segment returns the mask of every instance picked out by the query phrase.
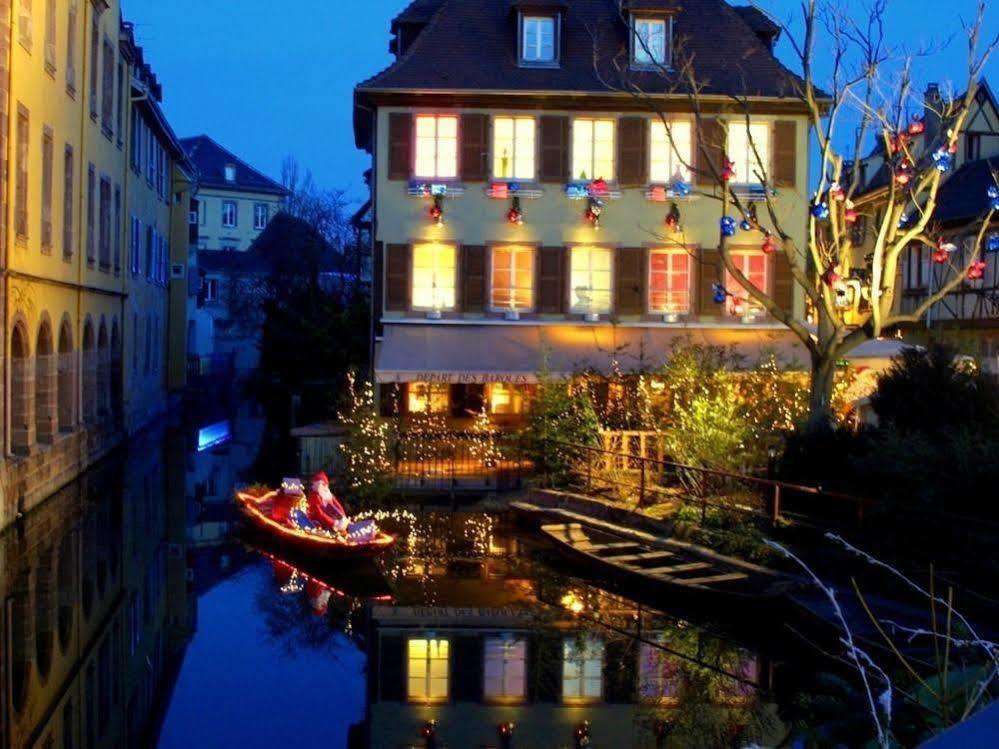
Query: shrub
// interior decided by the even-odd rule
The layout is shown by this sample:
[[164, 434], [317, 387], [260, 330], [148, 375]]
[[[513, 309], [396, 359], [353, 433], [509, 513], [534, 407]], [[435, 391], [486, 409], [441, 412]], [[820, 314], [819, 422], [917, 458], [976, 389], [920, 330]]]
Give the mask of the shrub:
[[569, 482], [573, 470], [581, 458], [586, 459], [579, 451], [555, 443], [566, 443], [596, 447], [599, 443], [599, 422], [591, 400], [587, 393], [581, 388], [570, 388], [566, 383], [553, 380], [543, 372], [527, 422], [525, 432], [525, 449], [528, 456], [534, 463], [537, 474], [551, 485], [562, 485]]
[[347, 438], [340, 446], [343, 459], [343, 473], [339, 481], [349, 498], [360, 503], [381, 501], [385, 499], [392, 490], [394, 482], [392, 451], [395, 440], [394, 428], [390, 421], [380, 417], [374, 395], [374, 388], [371, 382], [357, 383], [355, 373], [349, 372], [347, 378], [347, 391], [344, 405], [339, 414], [339, 420], [347, 429]]

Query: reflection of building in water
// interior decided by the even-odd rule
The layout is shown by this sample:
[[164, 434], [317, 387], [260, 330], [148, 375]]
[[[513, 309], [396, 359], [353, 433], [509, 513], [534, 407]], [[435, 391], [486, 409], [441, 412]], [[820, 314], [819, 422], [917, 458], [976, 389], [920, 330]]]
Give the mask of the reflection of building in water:
[[193, 602], [187, 595], [182, 495], [168, 492], [168, 458], [177, 454], [162, 450], [162, 433], [143, 436], [121, 460], [110, 460], [51, 498], [0, 538], [0, 549], [6, 564], [0, 576], [0, 592], [4, 605], [0, 626], [3, 709], [3, 747], [150, 746], [167, 680], [193, 632]]

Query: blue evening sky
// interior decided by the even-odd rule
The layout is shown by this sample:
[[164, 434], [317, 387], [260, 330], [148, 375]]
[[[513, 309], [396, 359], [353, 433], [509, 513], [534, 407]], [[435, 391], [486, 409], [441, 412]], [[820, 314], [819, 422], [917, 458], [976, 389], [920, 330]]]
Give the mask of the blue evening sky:
[[[350, 3], [321, 0], [290, 0], [276, 4], [268, 0], [206, 0], [193, 4], [176, 0], [122, 0], [126, 19], [134, 22], [137, 37], [164, 86], [164, 107], [179, 136], [207, 133], [261, 170], [277, 179], [284, 155], [294, 155], [303, 167], [311, 169], [320, 185], [345, 189], [352, 198], [361, 199], [366, 194], [361, 175], [368, 163], [366, 155], [354, 148], [352, 128], [352, 90], [354, 85], [392, 62], [387, 50], [390, 20], [409, 0], [372, 0]], [[951, 82], [960, 89], [966, 81], [966, 42], [959, 22], [972, 17], [977, 0], [895, 0], [889, 3], [890, 39], [913, 49], [922, 45], [950, 43], [939, 54], [917, 61], [920, 91], [927, 81]], [[792, 18], [800, 0], [761, 0], [760, 4], [782, 18]], [[994, 35], [999, 29], [999, 8], [990, 9], [986, 28]], [[999, 82], [999, 58], [993, 58], [985, 74]], [[782, 41], [777, 52], [786, 63], [793, 61], [788, 45]], [[862, 0], [841, 0], [844, 10], [861, 10]]]

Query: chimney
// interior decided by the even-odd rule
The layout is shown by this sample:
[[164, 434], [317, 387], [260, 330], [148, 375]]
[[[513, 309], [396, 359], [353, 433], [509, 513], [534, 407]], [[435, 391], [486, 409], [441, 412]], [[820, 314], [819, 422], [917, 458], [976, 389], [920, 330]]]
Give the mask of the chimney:
[[941, 115], [943, 104], [939, 84], [934, 82], [929, 84], [924, 94], [924, 115], [925, 129], [924, 142], [928, 148], [933, 144], [940, 135], [941, 125]]

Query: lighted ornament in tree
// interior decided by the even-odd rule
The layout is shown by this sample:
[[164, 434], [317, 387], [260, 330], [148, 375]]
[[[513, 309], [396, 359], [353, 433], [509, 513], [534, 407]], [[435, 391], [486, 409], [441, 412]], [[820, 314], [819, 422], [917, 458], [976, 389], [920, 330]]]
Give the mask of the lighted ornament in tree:
[[723, 235], [727, 237], [735, 236], [736, 231], [736, 222], [734, 218], [725, 215], [720, 221], [720, 228]]
[[830, 265], [821, 276], [822, 281], [831, 288], [835, 286], [840, 280], [840, 276], [836, 269], [835, 265]]
[[931, 255], [932, 261], [937, 264], [944, 264], [948, 262], [949, 256], [949, 252], [941, 247], [939, 246]]
[[953, 167], [954, 155], [948, 148], [942, 146], [934, 152], [932, 157], [937, 170], [943, 173], [948, 171]]
[[822, 202], [812, 206], [811, 211], [814, 217], [820, 220], [828, 220], [830, 213], [829, 204]]
[[676, 203], [674, 201], [671, 205], [670, 209], [665, 218], [665, 224], [667, 228], [674, 232], [680, 231], [680, 211]]
[[896, 183], [902, 186], [908, 185], [912, 179], [912, 164], [907, 159], [903, 158], [895, 169], [894, 179]]
[[990, 234], [986, 240], [985, 248], [986, 252], [999, 252], [999, 234]]
[[968, 269], [967, 276], [969, 280], [979, 280], [983, 278], [986, 267], [986, 262], [979, 260], [972, 263]]
[[723, 304], [726, 300], [728, 296], [728, 293], [724, 285], [717, 281], [712, 283], [712, 299], [715, 304]]
[[923, 134], [925, 130], [925, 122], [921, 116], [914, 116], [908, 127], [908, 134], [911, 136], [917, 136]]
[[512, 224], [520, 226], [524, 225], [524, 216], [521, 208], [520, 199], [517, 195], [512, 198], [512, 205], [506, 215], [507, 221]]
[[762, 251], [766, 254], [772, 254], [778, 250], [776, 241], [772, 233], [766, 231], [764, 241], [761, 247]]
[[987, 196], [990, 202], [990, 209], [994, 211], [999, 211], [999, 187], [995, 186], [990, 186], [987, 191]]
[[858, 222], [859, 216], [855, 208], [852, 200], [847, 200], [845, 203], [844, 220], [848, 223], [852, 224]]
[[722, 181], [727, 183], [735, 178], [736, 174], [735, 163], [727, 157], [723, 157], [723, 164], [720, 175]]
[[846, 194], [841, 185], [837, 181], [829, 187], [829, 200], [836, 202], [843, 202], [846, 198]]

